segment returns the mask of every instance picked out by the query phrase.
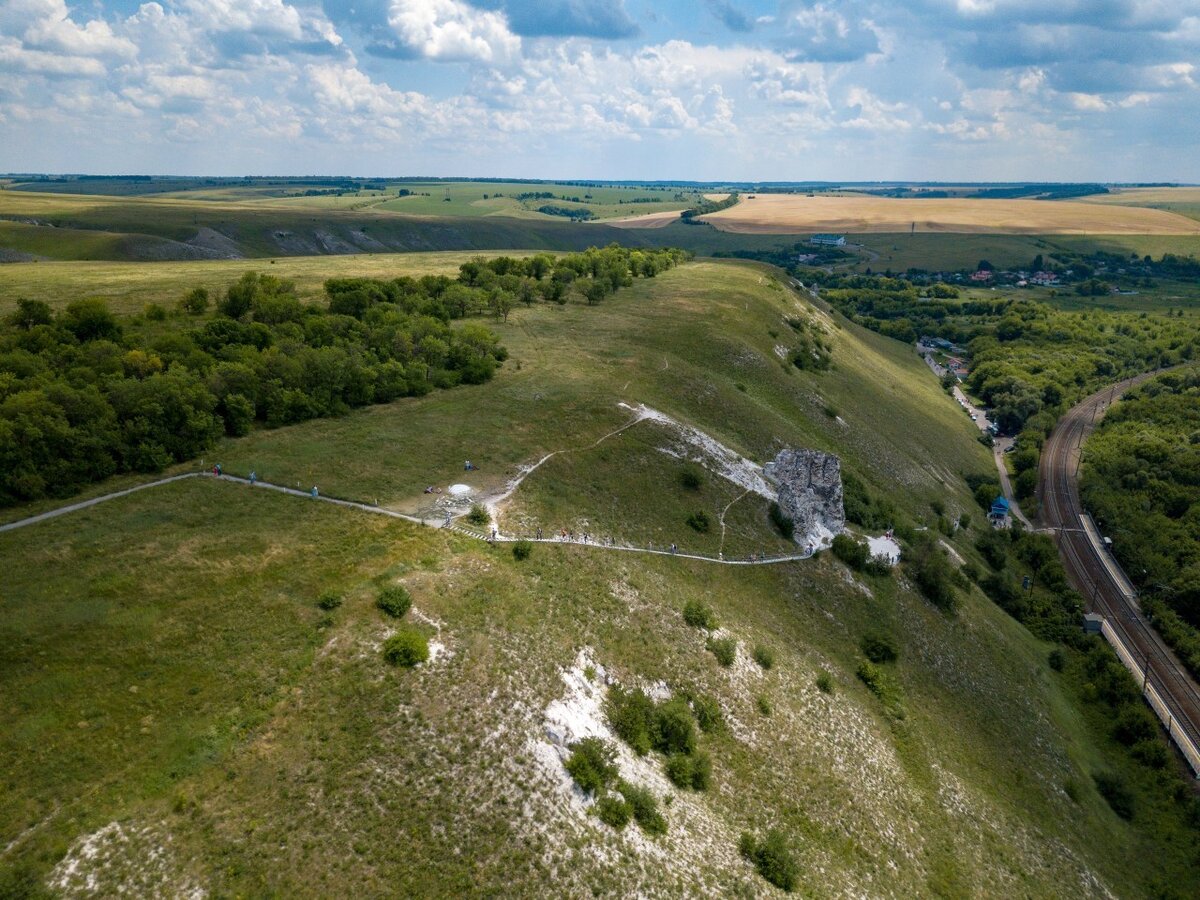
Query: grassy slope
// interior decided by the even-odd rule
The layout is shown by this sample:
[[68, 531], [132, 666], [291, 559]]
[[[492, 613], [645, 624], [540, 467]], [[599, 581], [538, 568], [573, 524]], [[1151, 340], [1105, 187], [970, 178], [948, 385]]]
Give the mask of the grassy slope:
[[[370, 251], [415, 251], [487, 249], [521, 246], [533, 249], [577, 249], [616, 241], [639, 242], [627, 233], [602, 224], [565, 222], [549, 217], [518, 219], [499, 217], [421, 217], [396, 214], [371, 207], [353, 210], [301, 207], [287, 200], [246, 201], [213, 201], [148, 197], [99, 197], [2, 191], [0, 195], [0, 218], [51, 223], [58, 227], [28, 226], [51, 236], [33, 238], [21, 232], [23, 247], [37, 242], [39, 255], [60, 259], [76, 258], [78, 253], [70, 232], [58, 229], [111, 231], [129, 238], [115, 250], [112, 259], [136, 259], [161, 252], [157, 239], [189, 242], [201, 227], [213, 228], [235, 241], [244, 256], [267, 257], [352, 252], [351, 245]], [[88, 249], [88, 258], [94, 258], [95, 249]]]
[[[882, 492], [903, 484], [918, 502], [940, 490], [963, 470], [988, 467], [985, 451], [970, 441], [965, 417], [928, 376], [912, 350], [856, 327], [837, 328], [825, 318], [837, 344], [835, 372], [808, 378], [776, 356], [773, 348], [789, 344], [790, 331], [782, 318], [806, 307], [763, 266], [703, 261], [625, 289], [598, 309], [577, 305], [514, 310], [507, 323], [492, 323], [514, 358], [495, 381], [483, 386], [369, 409], [340, 421], [324, 420], [228, 443], [218, 454], [229, 471], [256, 469], [263, 479], [316, 484], [329, 493], [415, 509], [425, 485], [463, 481], [462, 461], [470, 458], [481, 470], [470, 477], [478, 487], [499, 487], [523, 464], [556, 450], [585, 446], [630, 419], [617, 403], [646, 403], [706, 430], [750, 458], [765, 462], [782, 446], [813, 446], [843, 452], [849, 465]], [[554, 460], [525, 483], [531, 488], [555, 471]], [[826, 405], [841, 414], [842, 423], [825, 414]]]
[[[977, 594], [955, 619], [938, 614], [898, 579], [852, 580], [829, 556], [797, 566], [746, 570], [548, 545], [520, 565], [505, 551], [417, 527], [229, 484], [193, 480], [0, 537], [0, 557], [17, 561], [3, 587], [0, 700], [11, 725], [0, 742], [0, 841], [7, 866], [41, 878], [78, 837], [120, 820], [127, 843], [96, 840], [101, 889], [132, 882], [144, 893], [173, 893], [194, 885], [245, 895], [543, 893], [549, 883], [562, 893], [753, 893], [766, 887], [732, 851], [740, 830], [779, 824], [799, 851], [803, 893], [1094, 895], [1085, 867], [1121, 895], [1143, 895], [1157, 871], [1190, 889], [1181, 849], [1156, 845], [1148, 835], [1175, 827], [1158, 808], [1141, 810], [1136, 828], [1119, 822], [1089, 786], [1089, 772], [1108, 763], [1103, 722], [1090, 723], [1067, 700], [1038, 643]], [[784, 370], [767, 331], [795, 301], [756, 267], [697, 263], [620, 294], [602, 307], [517, 311], [505, 332], [515, 357], [493, 383], [254, 437], [226, 448], [229, 461], [328, 468], [347, 492], [404, 496], [417, 472], [452, 476], [467, 449], [490, 476], [545, 449], [586, 444], [621, 423], [617, 398], [642, 399], [760, 458], [778, 438], [846, 450], [846, 462], [915, 518], [948, 470], [987, 465], [969, 425], [907, 349], [849, 327], [835, 334], [837, 369], [817, 376]], [[527, 742], [541, 735], [541, 709], [563, 691], [557, 673], [584, 645], [619, 678], [691, 683], [719, 697], [732, 730], [704, 741], [714, 758], [716, 789], [664, 807], [673, 830], [662, 853], [573, 813], [531, 760]], [[409, 587], [426, 629], [446, 647], [434, 663], [409, 674], [384, 668], [376, 649], [388, 626], [370, 604], [377, 585], [399, 579]], [[604, 469], [540, 469], [517, 494], [528, 510], [567, 490], [582, 501], [622, 478], [621, 458], [653, 457], [645, 434], [613, 442]], [[768, 642], [778, 657], [773, 671], [719, 669], [677, 612], [688, 597], [704, 597], [743, 648]], [[860, 635], [889, 630], [903, 654], [893, 673], [909, 716], [895, 722], [853, 677]], [[665, 517], [697, 500], [660, 474], [618, 503], [626, 519]], [[318, 630], [313, 598], [328, 586], [347, 594], [330, 627]], [[970, 503], [954, 482], [940, 493], [952, 509]], [[835, 676], [833, 697], [812, 686], [819, 669]], [[1078, 806], [1060, 790], [1069, 778], [1082, 787]], [[821, 412], [823, 402], [839, 407], [846, 429]], [[770, 719], [755, 710], [757, 695], [771, 698]]]

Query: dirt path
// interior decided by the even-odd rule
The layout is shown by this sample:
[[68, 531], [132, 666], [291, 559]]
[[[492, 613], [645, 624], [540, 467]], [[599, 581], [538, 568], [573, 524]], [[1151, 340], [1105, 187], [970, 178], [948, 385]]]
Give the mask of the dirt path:
[[[193, 478], [210, 478], [241, 484], [256, 490], [270, 490], [313, 502], [327, 503], [427, 526], [431, 524], [428, 520], [362, 502], [320, 495], [313, 497], [309, 492], [258, 480], [252, 483], [249, 479], [231, 475], [217, 475], [204, 471], [178, 475], [86, 500], [0, 526], [0, 532], [9, 531], [35, 524], [143, 490]], [[574, 545], [602, 550], [664, 556], [728, 565], [768, 565], [809, 559], [813, 554], [806, 553], [766, 558], [726, 559], [694, 554], [612, 543], [580, 542], [564, 542], [553, 538], [543, 539], [500, 534], [494, 539], [459, 524], [451, 524], [448, 529], [476, 540], [492, 543], [513, 543], [519, 540], [548, 544], [570, 543]], [[640, 416], [600, 439], [597, 443], [647, 418]], [[531, 471], [554, 454], [550, 454], [528, 470]]]
[[731, 507], [750, 493], [752, 492], [748, 489], [730, 501], [722, 511], [719, 517], [719, 521], [721, 526], [721, 540], [719, 546], [719, 558], [724, 558], [723, 549], [726, 536], [726, 530], [725, 517]]

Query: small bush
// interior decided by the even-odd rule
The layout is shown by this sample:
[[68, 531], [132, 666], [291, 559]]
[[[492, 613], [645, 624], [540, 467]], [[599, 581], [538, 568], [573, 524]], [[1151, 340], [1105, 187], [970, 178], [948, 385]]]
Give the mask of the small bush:
[[1063, 651], [1059, 648], [1054, 648], [1048, 655], [1047, 659], [1049, 667], [1056, 672], [1062, 672], [1065, 666], [1066, 659]]
[[769, 517], [772, 524], [779, 534], [787, 540], [794, 540], [794, 535], [795, 529], [794, 520], [786, 515], [778, 503], [773, 502], [769, 509]]
[[703, 483], [703, 477], [700, 468], [693, 464], [687, 464], [679, 471], [679, 481], [681, 486], [689, 490], [699, 490]]
[[656, 711], [653, 736], [653, 741], [655, 748], [666, 754], [690, 754], [695, 750], [696, 744], [695, 726], [691, 711], [686, 701], [681, 697], [676, 697], [659, 706]]
[[702, 628], [710, 631], [716, 629], [718, 625], [715, 614], [711, 608], [699, 600], [688, 600], [683, 607], [683, 617], [686, 624], [693, 627]]
[[205, 312], [209, 306], [209, 293], [204, 287], [197, 287], [188, 292], [179, 302], [179, 306], [181, 310], [193, 315], [199, 315]]
[[701, 791], [707, 790], [711, 783], [711, 760], [707, 753], [700, 751], [690, 754], [675, 754], [668, 757], [666, 763], [666, 775], [677, 787]]
[[412, 602], [409, 593], [403, 586], [393, 585], [383, 589], [378, 596], [376, 602], [376, 607], [389, 616], [396, 618], [402, 618], [411, 607]]
[[1151, 739], [1155, 736], [1157, 729], [1157, 722], [1151, 713], [1142, 706], [1131, 704], [1123, 709], [1117, 717], [1113, 730], [1113, 735], [1118, 741], [1126, 746], [1131, 747], [1139, 742]]
[[863, 662], [857, 668], [856, 675], [873, 694], [882, 699], [886, 689], [883, 673], [877, 666], [869, 662]]
[[326, 591], [321, 594], [317, 601], [318, 608], [324, 611], [331, 611], [340, 607], [343, 602], [343, 598], [337, 593], [330, 591]]
[[645, 755], [653, 747], [656, 716], [657, 712], [654, 702], [640, 689], [627, 690], [619, 685], [614, 685], [610, 688], [606, 705], [606, 716], [615, 733], [639, 755]]
[[701, 510], [693, 513], [687, 519], [685, 523], [699, 533], [707, 533], [711, 527], [711, 521], [707, 513]]
[[465, 518], [469, 523], [478, 527], [486, 527], [490, 522], [490, 517], [486, 509], [481, 504], [473, 504]]
[[706, 644], [706, 648], [712, 653], [720, 665], [724, 667], [728, 667], [732, 666], [736, 658], [736, 642], [730, 638], [709, 638]]
[[646, 789], [622, 780], [618, 783], [617, 788], [630, 808], [634, 819], [645, 833], [653, 835], [665, 834], [667, 830], [667, 822], [658, 809], [657, 802], [652, 792]]
[[828, 694], [834, 694], [834, 680], [830, 673], [826, 671], [821, 671], [818, 675], [816, 681], [816, 685], [821, 692]]
[[860, 642], [860, 647], [865, 656], [873, 663], [887, 663], [894, 662], [898, 657], [898, 651], [890, 637], [879, 635], [865, 635]]
[[588, 737], [570, 745], [571, 754], [564, 764], [566, 769], [578, 786], [588, 794], [597, 795], [615, 779], [618, 773], [615, 748], [608, 742], [596, 737]]
[[383, 653], [385, 660], [392, 665], [410, 668], [427, 661], [429, 656], [428, 642], [424, 635], [412, 629], [403, 629], [390, 637], [384, 642]]
[[765, 670], [770, 670], [774, 664], [774, 655], [771, 649], [761, 644], [757, 644], [754, 648], [753, 653], [753, 658], [760, 667]]
[[617, 830], [622, 830], [632, 818], [633, 812], [629, 804], [622, 799], [608, 795], [604, 795], [598, 800], [595, 807], [596, 814], [601, 821]]
[[759, 713], [765, 717], [770, 717], [773, 711], [773, 708], [768, 697], [765, 695], [759, 695], [756, 699], [756, 705]]
[[846, 534], [839, 534], [833, 538], [831, 549], [835, 556], [851, 568], [857, 570], [861, 570], [865, 568], [870, 559], [869, 547], [865, 542], [861, 542]]
[[149, 303], [144, 306], [143, 314], [147, 320], [158, 322], [165, 321], [168, 314], [166, 309], [157, 303]]
[[1123, 819], [1130, 820], [1134, 814], [1134, 799], [1133, 794], [1120, 776], [1112, 773], [1102, 772], [1095, 772], [1093, 777], [1097, 790], [1116, 814]]
[[719, 730], [723, 724], [723, 718], [719, 703], [716, 698], [709, 695], [698, 694], [691, 697], [691, 706], [698, 725], [703, 732], [710, 733]]
[[761, 842], [749, 833], [743, 833], [739, 841], [739, 849], [742, 855], [755, 864], [759, 873], [765, 880], [786, 892], [794, 892], [798, 878], [798, 866], [782, 833], [772, 828]]
[[512, 548], [513, 557], [518, 561], [522, 561], [529, 558], [533, 549], [533, 544], [528, 540], [521, 539], [515, 542]]
[[1131, 755], [1142, 764], [1152, 769], [1162, 769], [1169, 763], [1169, 752], [1163, 741], [1153, 738], [1138, 741], [1131, 749]]

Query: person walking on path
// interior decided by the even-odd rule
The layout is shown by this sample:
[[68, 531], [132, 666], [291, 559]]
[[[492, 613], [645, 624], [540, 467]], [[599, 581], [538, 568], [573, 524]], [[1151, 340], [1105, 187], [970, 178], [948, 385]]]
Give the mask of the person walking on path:
[[318, 498], [319, 494], [317, 486], [314, 485], [311, 490], [311, 497], [315, 499]]
[[256, 472], [252, 470], [249, 475], [249, 481], [252, 486], [256, 484], [257, 478]]

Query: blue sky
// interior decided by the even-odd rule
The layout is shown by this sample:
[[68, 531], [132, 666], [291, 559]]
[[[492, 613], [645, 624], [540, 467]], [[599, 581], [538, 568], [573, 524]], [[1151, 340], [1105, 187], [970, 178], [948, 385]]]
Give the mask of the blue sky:
[[0, 0], [0, 170], [106, 173], [440, 175], [564, 178], [743, 180], [1071, 180], [1200, 182], [1200, 0], [774, 0], [350, 0], [161, 0], [144, 4], [125, 0]]

